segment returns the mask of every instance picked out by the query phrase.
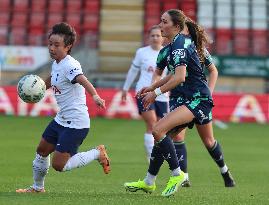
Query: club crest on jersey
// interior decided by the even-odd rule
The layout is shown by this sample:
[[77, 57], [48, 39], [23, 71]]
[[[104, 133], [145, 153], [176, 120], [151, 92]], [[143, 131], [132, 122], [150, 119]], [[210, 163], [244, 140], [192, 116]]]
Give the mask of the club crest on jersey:
[[174, 57], [173, 56], [174, 60], [178, 58], [185, 58], [185, 54], [186, 56], [185, 51], [184, 49], [177, 49], [173, 51], [172, 54]]

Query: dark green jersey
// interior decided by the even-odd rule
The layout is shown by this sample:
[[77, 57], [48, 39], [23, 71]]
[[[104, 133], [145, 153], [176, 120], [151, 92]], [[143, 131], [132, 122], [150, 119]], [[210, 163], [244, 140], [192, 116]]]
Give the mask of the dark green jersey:
[[187, 98], [193, 98], [197, 96], [207, 96], [211, 98], [210, 90], [209, 90], [204, 72], [203, 71], [204, 66], [209, 66], [212, 62], [210, 54], [206, 51], [208, 54], [203, 65], [200, 63], [196, 48], [190, 37], [182, 34], [178, 34], [174, 39], [173, 42], [161, 49], [158, 56], [157, 61], [157, 66], [159, 69], [163, 69], [167, 67], [170, 73], [174, 74], [177, 67], [182, 65], [186, 66], [187, 72], [185, 82], [172, 89], [170, 93], [172, 97], [180, 96], [184, 96]]

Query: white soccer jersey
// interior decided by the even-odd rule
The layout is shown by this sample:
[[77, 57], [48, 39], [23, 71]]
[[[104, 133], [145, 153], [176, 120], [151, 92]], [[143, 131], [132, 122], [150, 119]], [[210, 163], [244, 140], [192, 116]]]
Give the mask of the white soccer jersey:
[[[151, 85], [153, 73], [154, 73], [157, 65], [156, 64], [157, 59], [159, 51], [153, 50], [150, 46], [146, 46], [138, 49], [132, 63], [131, 69], [135, 69], [140, 72], [139, 80], [138, 81], [136, 85], [136, 93], [144, 87], [147, 87]], [[156, 97], [156, 101], [160, 101], [165, 102], [169, 101], [168, 94], [166, 93]], [[128, 90], [131, 85], [133, 83], [132, 79], [130, 84], [127, 74], [127, 78], [123, 89]]]
[[51, 85], [58, 105], [60, 109], [55, 118], [54, 118], [57, 123], [65, 127], [75, 128], [77, 129], [90, 128], [90, 122], [87, 105], [86, 104], [86, 98], [85, 91], [84, 87], [77, 83], [71, 83], [77, 75], [83, 74], [81, 66], [79, 62], [69, 55], [68, 55], [57, 64], [55, 60], [52, 65], [51, 78]]

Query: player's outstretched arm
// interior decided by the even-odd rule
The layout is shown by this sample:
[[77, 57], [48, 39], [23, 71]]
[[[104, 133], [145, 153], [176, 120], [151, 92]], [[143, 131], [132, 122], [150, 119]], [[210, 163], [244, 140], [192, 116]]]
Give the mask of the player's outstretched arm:
[[95, 102], [99, 107], [104, 108], [105, 108], [105, 100], [101, 99], [97, 92], [95, 88], [94, 87], [84, 75], [78, 75], [75, 80], [76, 80], [76, 82], [83, 86], [88, 93], [92, 96]]

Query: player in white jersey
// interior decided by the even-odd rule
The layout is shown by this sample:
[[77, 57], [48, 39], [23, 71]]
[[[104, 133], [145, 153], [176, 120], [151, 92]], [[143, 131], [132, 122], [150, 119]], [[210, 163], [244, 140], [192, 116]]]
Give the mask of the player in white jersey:
[[44, 185], [44, 180], [50, 165], [50, 154], [54, 152], [52, 159], [52, 167], [57, 171], [62, 172], [67, 171], [87, 165], [94, 160], [98, 160], [102, 166], [105, 173], [108, 174], [110, 170], [109, 159], [104, 145], [100, 145], [95, 148], [85, 152], [76, 153], [79, 147], [87, 135], [90, 127], [90, 121], [86, 104], [86, 99], [85, 90], [90, 94], [97, 105], [102, 108], [105, 108], [105, 101], [100, 98], [92, 84], [84, 76], [79, 62], [69, 55], [76, 39], [76, 32], [71, 26], [66, 23], [60, 23], [53, 26], [51, 33], [49, 35], [49, 45], [48, 45], [50, 56], [55, 60], [52, 65], [51, 75], [46, 81], [47, 88], [52, 87], [58, 105], [60, 109], [55, 118], [50, 123], [45, 130], [36, 151], [36, 156], [33, 162], [33, 176], [34, 182], [32, 186], [26, 189], [19, 189], [15, 192], [22, 193], [32, 193], [45, 192]]
[[[153, 73], [155, 72], [157, 57], [161, 48], [162, 48], [163, 39], [161, 35], [161, 29], [157, 26], [153, 26], [149, 32], [149, 46], [143, 47], [138, 49], [134, 58], [131, 66], [129, 70], [123, 87], [122, 94], [122, 100], [126, 100], [127, 93], [132, 84], [136, 78], [139, 73], [139, 79], [136, 85], [136, 93], [144, 87], [151, 85]], [[157, 97], [155, 102], [147, 109], [143, 107], [141, 99], [137, 99], [137, 104], [139, 112], [145, 122], [146, 126], [146, 131], [144, 135], [144, 144], [148, 161], [149, 161], [151, 153], [154, 143], [154, 139], [152, 135], [152, 129], [155, 123], [161, 118], [168, 112], [169, 108], [168, 104], [169, 98], [167, 94], [164, 94]]]

